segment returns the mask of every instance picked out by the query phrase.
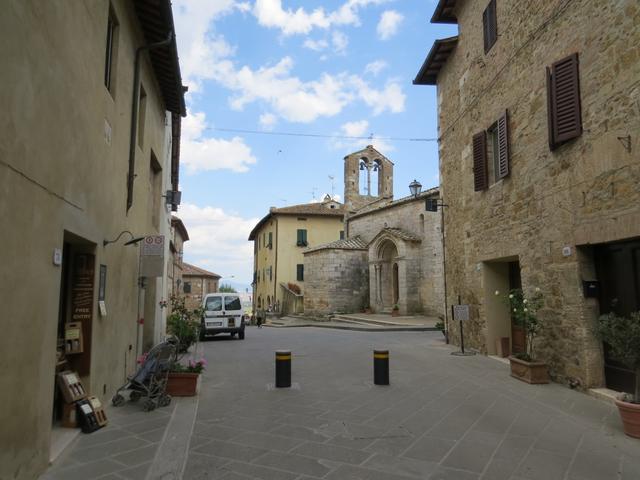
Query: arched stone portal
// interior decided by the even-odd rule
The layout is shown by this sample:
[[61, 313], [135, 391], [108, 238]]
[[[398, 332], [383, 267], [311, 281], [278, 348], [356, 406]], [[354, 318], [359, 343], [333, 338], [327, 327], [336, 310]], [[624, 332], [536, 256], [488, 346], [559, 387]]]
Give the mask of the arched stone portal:
[[375, 262], [377, 267], [376, 272], [377, 297], [376, 306], [376, 310], [390, 310], [399, 300], [398, 266], [397, 262], [398, 254], [398, 249], [394, 241], [390, 239], [384, 239], [378, 247]]
[[390, 312], [396, 304], [402, 315], [414, 312], [420, 308], [420, 299], [416, 286], [420, 275], [418, 259], [420, 254], [419, 245], [421, 240], [408, 232], [398, 228], [384, 227], [369, 244], [368, 249], [370, 282], [370, 306], [377, 312]]

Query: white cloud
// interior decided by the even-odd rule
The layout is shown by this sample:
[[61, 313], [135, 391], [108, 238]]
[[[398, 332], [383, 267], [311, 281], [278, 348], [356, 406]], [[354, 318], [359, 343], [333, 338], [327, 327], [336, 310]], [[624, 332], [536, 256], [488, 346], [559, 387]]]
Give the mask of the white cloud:
[[376, 76], [384, 69], [388, 67], [388, 63], [386, 61], [382, 60], [375, 60], [375, 61], [368, 63], [365, 68], [365, 73], [370, 73], [375, 76]]
[[303, 44], [304, 47], [315, 51], [321, 51], [327, 48], [329, 45], [327, 41], [323, 39], [318, 40], [306, 39]]
[[277, 122], [277, 118], [274, 114], [270, 113], [260, 114], [259, 121], [260, 125], [267, 130], [269, 130], [273, 128]]
[[180, 206], [178, 215], [186, 226], [190, 239], [184, 246], [186, 261], [215, 272], [226, 277], [235, 276], [235, 280], [249, 282], [252, 277], [253, 245], [247, 240], [250, 232], [260, 219], [256, 218], [244, 218], [238, 215], [227, 212], [220, 208], [209, 206], [201, 207], [193, 204], [185, 203]]
[[403, 15], [393, 10], [388, 10], [382, 13], [380, 20], [377, 26], [377, 32], [380, 39], [384, 40], [388, 39], [397, 33], [398, 29], [404, 18]]
[[350, 138], [334, 139], [329, 143], [332, 149], [341, 151], [346, 154], [362, 149], [368, 145], [372, 145], [379, 151], [384, 154], [394, 150], [393, 145], [384, 139], [377, 138], [374, 134], [370, 132], [370, 123], [366, 120], [360, 120], [345, 123], [341, 125], [340, 130], [336, 135], [348, 137], [367, 137], [365, 138]]
[[236, 172], [245, 172], [249, 170], [249, 166], [256, 163], [256, 159], [253, 155], [249, 146], [244, 143], [244, 139], [240, 137], [234, 137], [230, 140], [204, 137], [203, 133], [206, 127], [206, 120], [204, 112], [192, 113], [183, 120], [182, 127], [181, 150], [181, 164], [186, 167], [188, 173], [194, 173], [200, 171], [206, 171], [226, 169]]
[[353, 76], [351, 79], [360, 99], [373, 109], [374, 115], [378, 115], [387, 110], [393, 113], [398, 113], [404, 111], [406, 97], [402, 91], [400, 84], [395, 81], [390, 81], [386, 83], [384, 89], [380, 90], [373, 88], [366, 82], [360, 78]]
[[327, 12], [321, 7], [308, 11], [301, 7], [295, 10], [283, 8], [281, 0], [256, 0], [253, 10], [253, 13], [257, 19], [259, 24], [265, 27], [279, 29], [283, 35], [308, 34], [315, 29], [328, 29], [333, 26], [354, 25], [360, 25], [358, 14], [359, 9], [367, 6], [384, 3], [388, 0], [348, 0], [335, 11]]
[[332, 43], [334, 50], [337, 54], [345, 54], [349, 41], [348, 36], [343, 33], [339, 31], [335, 31], [332, 35]]

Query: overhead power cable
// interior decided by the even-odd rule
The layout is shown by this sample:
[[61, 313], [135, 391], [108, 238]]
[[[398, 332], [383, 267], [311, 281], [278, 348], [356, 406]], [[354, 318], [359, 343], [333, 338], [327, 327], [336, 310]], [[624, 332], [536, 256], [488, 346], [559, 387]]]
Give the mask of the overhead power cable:
[[372, 134], [368, 136], [355, 136], [339, 135], [319, 134], [307, 133], [285, 132], [264, 131], [241, 129], [207, 127], [206, 130], [211, 130], [224, 132], [252, 134], [279, 136], [310, 137], [319, 138], [338, 139], [361, 140], [378, 140], [399, 141], [422, 142], [436, 142], [438, 138], [410, 138], [396, 137], [376, 136]]

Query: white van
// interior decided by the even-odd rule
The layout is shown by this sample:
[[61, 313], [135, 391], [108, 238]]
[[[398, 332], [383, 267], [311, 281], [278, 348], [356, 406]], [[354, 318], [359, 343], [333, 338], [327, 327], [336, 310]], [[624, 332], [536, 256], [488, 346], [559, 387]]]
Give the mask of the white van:
[[235, 293], [210, 293], [204, 297], [202, 306], [204, 311], [200, 331], [200, 339], [204, 340], [207, 335], [215, 335], [221, 333], [230, 333], [232, 338], [238, 333], [238, 338], [242, 340], [245, 336], [245, 328], [243, 310], [239, 295]]

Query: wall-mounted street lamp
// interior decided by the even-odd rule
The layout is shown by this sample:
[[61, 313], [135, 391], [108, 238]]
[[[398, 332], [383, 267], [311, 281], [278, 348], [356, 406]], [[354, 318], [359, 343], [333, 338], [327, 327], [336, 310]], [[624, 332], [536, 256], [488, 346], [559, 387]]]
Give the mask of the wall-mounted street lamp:
[[441, 210], [441, 240], [443, 260], [443, 276], [444, 298], [445, 331], [446, 344], [449, 344], [449, 334], [448, 313], [447, 294], [446, 263], [445, 240], [444, 207], [448, 207], [448, 205], [438, 201], [438, 198], [427, 198], [425, 202], [425, 210], [429, 212], [437, 212], [439, 206]]
[[417, 196], [421, 193], [422, 185], [415, 179], [410, 183], [409, 187], [411, 194], [412, 195], [417, 198]]
[[125, 246], [131, 245], [137, 243], [145, 238], [144, 236], [139, 237], [135, 237], [130, 231], [126, 230], [124, 230], [113, 240], [103, 240], [103, 247], [106, 247], [108, 244], [115, 243], [121, 238], [123, 234], [127, 234], [131, 236], [130, 240], [124, 243]]

